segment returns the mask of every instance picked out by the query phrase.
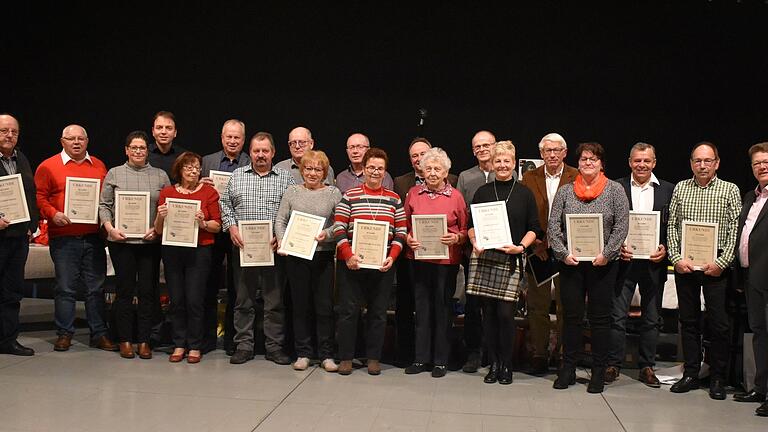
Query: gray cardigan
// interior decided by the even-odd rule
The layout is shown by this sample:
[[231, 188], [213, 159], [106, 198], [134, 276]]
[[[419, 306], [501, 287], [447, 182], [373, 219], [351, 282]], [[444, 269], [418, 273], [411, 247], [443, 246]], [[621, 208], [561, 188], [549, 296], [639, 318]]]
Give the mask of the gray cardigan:
[[334, 185], [311, 191], [302, 185], [292, 185], [287, 188], [282, 197], [276, 218], [275, 227], [275, 234], [278, 239], [282, 239], [287, 227], [290, 218], [291, 212], [295, 210], [326, 218], [324, 229], [326, 236], [326, 241], [318, 243], [317, 251], [333, 251], [336, 245], [333, 239], [332, 227], [334, 223], [334, 210], [342, 197], [341, 192]]

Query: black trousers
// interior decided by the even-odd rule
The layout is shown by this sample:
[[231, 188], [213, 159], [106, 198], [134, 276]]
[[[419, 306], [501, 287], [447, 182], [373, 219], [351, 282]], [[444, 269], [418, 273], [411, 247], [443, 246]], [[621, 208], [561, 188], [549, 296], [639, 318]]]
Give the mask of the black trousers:
[[748, 317], [749, 325], [753, 332], [753, 337], [752, 342], [756, 367], [756, 371], [754, 379], [755, 391], [765, 394], [768, 390], [768, 287], [763, 286], [762, 289], [755, 289], [749, 285], [749, 269], [745, 269], [745, 281]]
[[216, 349], [218, 324], [218, 291], [226, 288], [227, 296], [226, 309], [224, 323], [224, 337], [225, 345], [228, 346], [232, 343], [235, 333], [233, 321], [234, 304], [236, 300], [236, 290], [234, 284], [232, 250], [232, 245], [229, 233], [223, 231], [216, 234], [215, 242], [212, 248], [212, 258], [205, 300], [204, 349], [211, 350]]
[[[109, 241], [108, 246], [116, 278], [116, 297], [113, 307], [115, 316], [117, 337], [120, 342], [133, 342], [134, 323], [137, 329], [136, 342], [141, 343], [149, 343], [153, 324], [155, 311], [159, 306], [159, 299], [155, 294], [155, 286], [159, 276], [156, 271], [160, 257], [160, 245], [156, 243], [152, 244], [131, 244]], [[134, 314], [133, 297], [138, 297], [138, 303]]]
[[333, 314], [333, 293], [334, 251], [316, 251], [312, 261], [291, 256], [286, 257], [286, 267], [291, 295], [294, 335], [294, 343], [297, 357], [313, 358], [315, 350], [312, 345], [313, 328], [316, 332], [318, 358], [322, 359], [333, 358], [334, 331]]
[[518, 303], [485, 297], [479, 297], [482, 305], [484, 339], [488, 360], [492, 363], [500, 363], [505, 364], [511, 367], [513, 354], [515, 330], [515, 312]]
[[[483, 333], [481, 300], [478, 296], [469, 295], [465, 296], [464, 317], [464, 341], [468, 354], [473, 353], [480, 357], [482, 350], [482, 343]], [[466, 289], [466, 282], [469, 281], [469, 258], [465, 255], [462, 259], [462, 265], [464, 269], [465, 284]]]
[[176, 348], [186, 348], [192, 350], [201, 350], [204, 336], [204, 304], [209, 271], [210, 270], [212, 245], [192, 248], [173, 246], [162, 246], [162, 253], [166, 282], [170, 297], [170, 308], [172, 313], [173, 341]]
[[0, 238], [0, 346], [6, 346], [15, 342], [18, 336], [20, 303], [23, 297], [25, 263], [28, 257], [29, 247], [27, 235], [15, 237], [6, 237]]
[[414, 260], [412, 264], [412, 284], [415, 296], [415, 362], [438, 365], [447, 365], [450, 353], [449, 333], [453, 323], [453, 297], [456, 287], [456, 278], [458, 271], [458, 265], [438, 264]]
[[415, 342], [415, 320], [414, 316], [415, 310], [415, 302], [414, 289], [412, 285], [412, 271], [413, 261], [402, 256], [396, 261], [395, 266], [397, 277], [397, 283], [395, 295], [396, 306], [395, 311], [396, 338], [397, 344], [397, 358], [398, 362], [410, 364], [414, 358]]

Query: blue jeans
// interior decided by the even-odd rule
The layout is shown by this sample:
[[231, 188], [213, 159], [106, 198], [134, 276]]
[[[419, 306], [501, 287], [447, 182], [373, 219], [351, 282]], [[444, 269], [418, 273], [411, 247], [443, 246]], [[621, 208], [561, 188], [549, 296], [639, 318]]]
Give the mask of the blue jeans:
[[85, 286], [85, 303], [87, 319], [92, 340], [107, 334], [107, 329], [102, 315], [104, 304], [102, 286], [106, 277], [106, 256], [104, 242], [95, 234], [81, 236], [66, 236], [50, 238], [50, 254], [54, 264], [56, 278], [55, 301], [55, 323], [58, 335], [73, 334], [74, 330], [76, 292], [79, 286]]

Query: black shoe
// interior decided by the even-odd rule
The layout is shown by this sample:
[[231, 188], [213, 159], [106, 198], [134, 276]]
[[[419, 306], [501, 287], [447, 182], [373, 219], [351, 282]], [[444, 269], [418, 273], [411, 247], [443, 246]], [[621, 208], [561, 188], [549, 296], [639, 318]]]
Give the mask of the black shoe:
[[696, 378], [688, 376], [684, 376], [683, 378], [671, 386], [670, 391], [674, 393], [686, 393], [691, 390], [698, 389], [700, 386], [699, 380]]
[[487, 374], [484, 378], [484, 382], [489, 384], [496, 383], [498, 380], [499, 368], [499, 364], [497, 363], [493, 363], [489, 368], [489, 370]]
[[531, 361], [530, 374], [538, 376], [546, 375], [549, 371], [547, 358], [542, 356], [533, 357]]
[[225, 352], [227, 356], [231, 356], [235, 353], [236, 349], [236, 345], [233, 341], [229, 341], [225, 340], [223, 345], [224, 349]]
[[574, 385], [576, 381], [576, 374], [574, 368], [565, 367], [561, 367], [558, 373], [558, 378], [554, 381], [553, 386], [554, 389], [567, 389], [570, 385]]
[[502, 364], [498, 376], [498, 383], [504, 385], [510, 385], [513, 381], [513, 375], [512, 371], [506, 364]]
[[406, 374], [418, 374], [424, 372], [428, 370], [428, 366], [426, 364], [422, 363], [413, 363], [404, 370], [405, 375]]
[[34, 350], [30, 348], [22, 346], [18, 341], [14, 341], [6, 346], [0, 348], [0, 354], [4, 354], [20, 356], [34, 356]]
[[468, 373], [473, 373], [477, 372], [480, 367], [481, 357], [480, 353], [476, 352], [469, 352], [467, 360], [462, 369], [463, 372]]
[[254, 358], [254, 355], [252, 351], [241, 350], [237, 350], [230, 358], [230, 364], [242, 364]]
[[284, 353], [280, 350], [272, 352], [265, 353], [265, 359], [273, 362], [279, 365], [287, 365], [291, 364], [291, 358]]
[[733, 396], [733, 400], [737, 402], [756, 402], [760, 403], [765, 402], [766, 398], [766, 394], [759, 393], [754, 390], [747, 393], [738, 393]]
[[710, 397], [715, 400], [725, 400], [727, 395], [726, 393], [725, 386], [722, 379], [718, 378], [713, 378], [711, 382], [710, 387], [709, 393]]
[[756, 415], [763, 417], [768, 417], [768, 402], [765, 402], [761, 404], [761, 406], [756, 409]]
[[593, 394], [597, 393], [601, 393], [604, 391], [605, 383], [605, 368], [601, 367], [592, 368], [590, 381], [587, 388], [587, 392]]
[[434, 366], [431, 372], [431, 376], [434, 378], [440, 378], [445, 376], [447, 372], [447, 367], [444, 365], [438, 365]]

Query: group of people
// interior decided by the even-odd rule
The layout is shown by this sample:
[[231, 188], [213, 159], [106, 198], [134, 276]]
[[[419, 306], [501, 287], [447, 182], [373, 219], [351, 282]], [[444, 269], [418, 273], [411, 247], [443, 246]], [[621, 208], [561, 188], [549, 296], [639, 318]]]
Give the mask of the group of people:
[[[743, 275], [757, 366], [754, 391], [734, 396], [737, 401], [764, 402], [756, 412], [767, 416], [768, 344], [768, 295], [763, 284], [767, 256], [758, 244], [768, 235], [763, 206], [768, 196], [768, 143], [755, 144], [748, 150], [758, 187], [741, 198], [737, 186], [716, 176], [720, 161], [717, 147], [708, 141], [696, 144], [689, 155], [693, 177], [674, 185], [655, 177], [656, 153], [652, 144], [636, 143], [628, 154], [629, 175], [613, 182], [604, 173], [605, 150], [598, 142], [581, 143], [574, 152], [578, 167], [566, 166], [567, 142], [557, 133], [546, 134], [538, 143], [543, 165], [517, 178], [515, 145], [483, 130], [474, 135], [470, 146], [478, 164], [456, 176], [449, 173], [453, 164], [447, 153], [424, 138], [415, 138], [407, 149], [414, 170], [395, 178], [388, 173], [389, 155], [359, 132], [347, 138], [348, 167], [335, 176], [326, 153], [315, 149], [311, 131], [301, 126], [290, 131], [287, 142], [291, 157], [276, 164], [274, 136], [262, 131], [252, 136], [245, 151], [246, 127], [240, 120], [226, 120], [221, 133], [222, 149], [204, 157], [175, 145], [176, 125], [173, 113], [162, 111], [154, 116], [151, 139], [142, 130], [129, 133], [125, 141], [126, 163], [108, 170], [100, 160], [89, 154], [87, 130], [78, 125], [67, 126], [61, 134], [62, 151], [43, 161], [34, 173], [25, 155], [16, 147], [20, 125], [12, 115], [0, 115], [0, 175], [21, 174], [31, 221], [14, 224], [0, 216], [1, 354], [31, 355], [35, 352], [17, 342], [19, 307], [29, 240], [40, 217], [48, 220], [51, 253], [56, 275], [55, 307], [56, 351], [67, 351], [73, 342], [76, 288], [83, 286], [92, 347], [117, 351], [125, 358], [152, 358], [150, 337], [158, 312], [158, 280], [161, 260], [170, 298], [174, 349], [168, 361], [195, 363], [216, 346], [216, 294], [221, 286], [228, 290], [224, 345], [232, 364], [243, 364], [254, 357], [256, 316], [263, 310], [266, 359], [303, 371], [316, 358], [325, 371], [352, 374], [359, 321], [363, 315], [367, 373], [378, 376], [391, 291], [396, 282], [397, 357], [408, 375], [429, 371], [436, 379], [447, 373], [458, 271], [462, 265], [466, 274], [464, 336], [468, 354], [463, 372], [474, 373], [488, 360], [486, 383], [511, 384], [517, 302], [526, 299], [532, 348], [531, 373], [542, 374], [548, 371], [550, 353], [550, 304], [556, 300], [562, 357], [553, 388], [564, 389], [574, 384], [578, 353], [583, 350], [584, 316], [591, 330], [592, 372], [587, 392], [598, 393], [620, 376], [629, 306], [637, 285], [642, 296], [638, 379], [650, 387], [661, 387], [653, 369], [659, 328], [659, 310], [668, 264], [674, 265], [685, 361], [684, 377], [670, 389], [677, 394], [697, 388], [702, 352], [700, 291], [703, 287], [709, 331], [710, 397], [725, 399], [724, 377], [728, 353], [728, 323], [724, 304], [730, 271]], [[199, 201], [197, 248], [161, 245], [160, 239], [171, 197]], [[102, 183], [98, 224], [72, 223], [63, 211], [67, 176], [99, 179]], [[311, 260], [278, 253], [292, 213], [299, 211], [326, 219]], [[484, 250], [477, 238], [470, 205], [504, 202], [512, 243]], [[115, 222], [116, 193], [122, 191], [149, 192], [152, 224], [142, 238], [130, 237]], [[238, 223], [253, 220], [272, 221], [274, 266], [241, 266], [239, 250], [245, 246]], [[590, 261], [578, 260], [568, 243], [567, 215], [602, 214], [603, 249]], [[695, 268], [689, 257], [680, 255], [683, 221], [717, 223], [717, 259]], [[660, 242], [648, 259], [635, 258], [626, 243], [630, 210], [660, 212]], [[379, 268], [360, 267], [364, 258], [354, 252], [355, 221], [386, 222], [389, 230], [385, 257]], [[413, 215], [445, 215], [446, 229], [439, 241], [448, 249], [448, 259], [416, 259], [422, 245], [413, 230]], [[115, 344], [102, 317], [106, 260], [104, 237], [116, 273]], [[526, 260], [552, 261], [559, 272], [550, 282], [537, 284]], [[227, 185], [216, 190], [210, 171], [231, 172]], [[294, 348], [286, 347], [286, 316], [292, 317]]]

